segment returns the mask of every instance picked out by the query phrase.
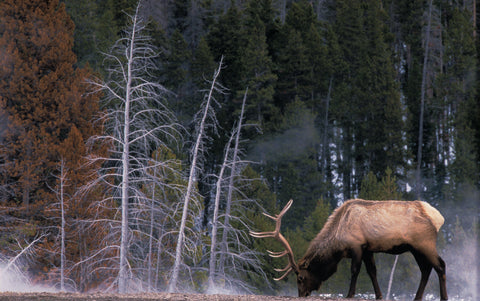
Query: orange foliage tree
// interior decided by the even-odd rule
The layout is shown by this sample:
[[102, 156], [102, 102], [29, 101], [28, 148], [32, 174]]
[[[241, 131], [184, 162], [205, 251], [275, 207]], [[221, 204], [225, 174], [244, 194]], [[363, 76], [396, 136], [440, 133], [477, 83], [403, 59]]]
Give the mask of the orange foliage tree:
[[86, 226], [82, 221], [88, 220], [91, 196], [75, 193], [88, 179], [97, 166], [87, 165], [84, 159], [88, 151], [84, 143], [89, 137], [100, 132], [100, 127], [91, 122], [99, 109], [98, 103], [99, 95], [91, 92], [86, 80], [91, 75], [88, 68], [81, 69], [75, 68], [76, 58], [72, 50], [74, 25], [60, 0], [1, 0], [0, 5], [0, 121], [2, 129], [0, 133], [0, 204], [5, 224], [0, 227], [9, 230], [0, 235], [0, 241], [12, 242], [12, 238], [29, 240], [40, 232], [48, 234], [42, 244], [36, 265], [32, 268], [41, 279], [52, 278], [52, 272], [59, 266], [58, 227], [59, 221], [55, 206], [57, 199], [55, 191], [59, 184], [56, 177], [60, 160], [64, 160], [68, 173], [65, 187], [67, 224], [67, 259], [72, 267], [69, 277], [78, 289], [85, 289], [92, 280], [89, 271], [80, 269], [74, 262], [80, 262], [89, 256], [88, 250], [101, 230]]

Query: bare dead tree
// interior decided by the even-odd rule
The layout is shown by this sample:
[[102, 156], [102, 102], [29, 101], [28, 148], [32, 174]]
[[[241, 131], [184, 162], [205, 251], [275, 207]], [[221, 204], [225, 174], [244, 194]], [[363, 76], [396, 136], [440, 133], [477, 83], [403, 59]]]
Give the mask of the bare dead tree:
[[66, 215], [65, 202], [68, 197], [65, 190], [68, 185], [67, 180], [68, 169], [66, 166], [65, 158], [61, 157], [58, 168], [58, 175], [53, 175], [57, 180], [57, 184], [55, 189], [52, 189], [56, 195], [58, 203], [52, 205], [60, 208], [54, 211], [59, 211], [60, 227], [59, 225], [60, 239], [60, 291], [65, 292], [65, 281], [66, 257], [65, 253], [66, 231]]
[[[261, 254], [251, 249], [250, 239], [248, 234], [251, 229], [249, 221], [245, 214], [257, 206], [256, 201], [248, 199], [241, 190], [250, 184], [248, 180], [244, 181], [240, 175], [242, 169], [251, 162], [241, 159], [241, 132], [244, 126], [244, 115], [248, 89], [245, 90], [239, 121], [232, 131], [230, 138], [225, 147], [224, 160], [217, 178], [212, 223], [209, 269], [208, 292], [217, 293], [219, 289], [244, 293], [252, 293], [254, 288], [246, 281], [248, 274], [264, 277], [265, 283], [268, 283], [267, 277], [261, 268], [259, 257]], [[226, 209], [223, 213], [219, 210], [221, 202]], [[217, 238], [218, 233], [221, 233], [221, 240]], [[231, 174], [226, 178], [228, 168]]]
[[[34, 240], [26, 244], [22, 244], [17, 238], [16, 241], [18, 246], [18, 250], [16, 255], [12, 257], [5, 260], [5, 266], [0, 269], [0, 275], [5, 274], [10, 271], [12, 271], [21, 276], [23, 274], [20, 268], [21, 266], [20, 262], [19, 262], [21, 258], [26, 258], [34, 256], [35, 252], [35, 247], [34, 249], [35, 244], [43, 239], [47, 234], [42, 234], [37, 236]], [[24, 280], [28, 281], [28, 277], [27, 279], [26, 276]], [[0, 260], [1, 263], [4, 260]]]
[[222, 187], [222, 183], [224, 179], [224, 173], [227, 167], [228, 159], [228, 155], [230, 151], [230, 147], [234, 136], [232, 133], [226, 145], [225, 149], [224, 160], [217, 178], [215, 196], [212, 223], [211, 241], [210, 248], [209, 273], [208, 284], [208, 290], [213, 291], [215, 284], [216, 260], [217, 237], [218, 225], [218, 219], [220, 203]]
[[105, 81], [97, 79], [91, 83], [105, 93], [104, 113], [99, 120], [104, 123], [105, 133], [91, 138], [90, 143], [102, 142], [111, 146], [108, 157], [90, 157], [91, 162], [103, 161], [103, 166], [99, 172], [98, 176], [89, 186], [90, 188], [102, 185], [107, 188], [104, 200], [104, 204], [120, 203], [118, 218], [110, 221], [113, 232], [119, 231], [120, 241], [110, 241], [119, 252], [117, 267], [118, 271], [117, 283], [119, 292], [124, 294], [128, 289], [128, 281], [133, 277], [129, 249], [134, 238], [130, 226], [131, 217], [129, 212], [133, 204], [144, 203], [147, 198], [142, 190], [142, 185], [153, 177], [149, 176], [150, 170], [161, 167], [169, 168], [169, 163], [156, 161], [151, 158], [153, 151], [160, 147], [168, 147], [175, 142], [181, 135], [173, 114], [167, 107], [165, 103], [165, 98], [168, 92], [164, 87], [153, 81], [151, 72], [156, 69], [154, 58], [158, 55], [157, 51], [150, 41], [150, 37], [144, 34], [145, 24], [138, 16], [139, 6], [138, 5], [135, 14], [129, 18], [131, 23], [124, 36], [117, 41], [110, 53], [104, 55], [110, 63], [108, 70], [109, 78]]
[[171, 278], [168, 289], [169, 292], [173, 292], [177, 291], [177, 284], [181, 266], [183, 264], [182, 255], [185, 241], [185, 236], [186, 224], [188, 217], [189, 204], [192, 199], [193, 188], [196, 182], [200, 158], [204, 149], [204, 141], [206, 138], [206, 129], [210, 126], [215, 127], [217, 123], [213, 106], [216, 102], [214, 94], [217, 93], [223, 93], [224, 88], [218, 83], [218, 77], [221, 71], [223, 62], [223, 56], [220, 60], [218, 67], [214, 72], [209, 91], [205, 94], [205, 98], [199, 115], [200, 117], [195, 135], [196, 139], [191, 154], [191, 163], [187, 187], [184, 198], [181, 224], [179, 228], [175, 254], [175, 261], [173, 266]]
[[237, 129], [236, 132], [235, 143], [233, 152], [232, 157], [231, 172], [229, 180], [227, 196], [226, 202], [225, 219], [224, 224], [226, 229], [222, 232], [221, 249], [221, 253], [219, 261], [219, 267], [220, 271], [224, 271], [225, 256], [227, 249], [228, 230], [230, 223], [230, 217], [232, 209], [232, 197], [234, 189], [234, 180], [237, 175], [237, 166], [238, 158], [240, 143], [240, 137], [241, 131], [243, 124], [245, 107], [248, 91], [248, 87], [244, 93], [244, 97], [242, 103], [242, 107]]

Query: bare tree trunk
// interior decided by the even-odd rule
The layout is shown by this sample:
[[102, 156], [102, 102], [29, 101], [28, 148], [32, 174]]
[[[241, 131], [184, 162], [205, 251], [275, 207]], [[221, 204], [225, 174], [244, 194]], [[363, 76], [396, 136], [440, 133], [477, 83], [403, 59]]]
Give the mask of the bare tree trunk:
[[224, 161], [221, 167], [218, 177], [216, 185], [216, 189], [214, 205], [214, 211], [212, 221], [211, 245], [210, 250], [209, 274], [208, 285], [208, 289], [211, 293], [215, 286], [214, 281], [215, 283], [216, 254], [217, 242], [218, 218], [218, 215], [223, 177], [228, 161], [228, 155], [230, 151], [230, 146], [233, 139], [233, 134], [227, 143], [225, 150], [225, 154]]
[[[90, 155], [90, 163], [102, 163], [95, 179], [82, 189], [87, 190], [94, 189], [99, 185], [109, 187], [104, 198], [97, 202], [100, 207], [107, 203], [119, 204], [117, 209], [119, 212], [114, 218], [100, 219], [99, 223], [108, 223], [112, 230], [105, 236], [105, 246], [83, 261], [97, 261], [99, 256], [107, 256], [118, 269], [117, 285], [119, 294], [129, 291], [128, 284], [134, 270], [133, 268], [145, 271], [145, 253], [149, 252], [150, 241], [146, 239], [151, 221], [145, 213], [152, 209], [149, 205], [149, 199], [145, 194], [144, 190], [151, 182], [155, 183], [151, 170], [160, 166], [177, 174], [176, 167], [170, 166], [166, 161], [160, 162], [150, 156], [158, 147], [164, 147], [181, 136], [180, 127], [175, 121], [174, 115], [163, 102], [166, 89], [159, 84], [151, 81], [150, 72], [157, 69], [154, 61], [157, 57], [156, 48], [150, 43], [151, 39], [143, 33], [145, 26], [138, 14], [140, 6], [137, 6], [136, 12], [130, 19], [130, 24], [125, 36], [117, 40], [110, 53], [106, 54], [106, 58], [111, 62], [107, 82], [99, 79], [90, 82], [105, 94], [106, 109], [102, 113], [105, 134], [90, 138], [92, 146], [98, 141], [106, 142], [111, 148], [107, 157]], [[132, 223], [142, 226], [141, 235], [131, 236]], [[129, 247], [133, 244], [146, 249], [141, 252], [132, 252]], [[111, 253], [113, 249], [118, 250], [115, 256]], [[116, 219], [119, 215], [121, 220]]]
[[286, 19], [287, 1], [288, 0], [281, 0], [280, 15], [281, 24], [284, 24]]
[[60, 257], [61, 255], [60, 280], [60, 291], [65, 292], [65, 260], [66, 262], [65, 253], [65, 243], [66, 235], [65, 230], [66, 224], [65, 217], [64, 194], [64, 189], [66, 180], [66, 176], [65, 163], [63, 157], [60, 162], [60, 193], [59, 200], [60, 198], [61, 216], [61, 252]]
[[393, 278], [396, 267], [396, 266], [398, 259], [399, 255], [396, 255], [395, 257], [394, 264], [393, 264], [389, 279], [387, 293], [386, 298], [387, 300], [390, 299], [391, 293], [391, 287], [393, 282]]
[[217, 70], [215, 71], [210, 89], [208, 95], [198, 132], [196, 142], [193, 149], [192, 161], [189, 175], [189, 179], [185, 195], [181, 223], [178, 236], [176, 248], [174, 265], [172, 270], [172, 274], [168, 289], [169, 292], [173, 292], [177, 291], [177, 283], [180, 270], [180, 266], [182, 263], [182, 254], [184, 241], [185, 229], [188, 212], [188, 208], [196, 176], [197, 163], [200, 150], [202, 146], [202, 142], [206, 125], [206, 120], [209, 114], [211, 104], [213, 96], [213, 92], [215, 91], [216, 82], [222, 68], [223, 56], [222, 57]]
[[225, 255], [227, 247], [228, 229], [230, 223], [229, 218], [230, 220], [232, 198], [236, 168], [237, 159], [239, 148], [240, 136], [241, 130], [243, 123], [245, 107], [247, 97], [248, 87], [244, 94], [241, 112], [236, 134], [234, 150], [233, 149], [231, 172], [228, 188], [226, 203], [224, 226], [224, 230], [222, 234], [221, 249], [220, 257], [219, 262], [219, 271], [224, 273]]
[[119, 293], [125, 293], [127, 289], [127, 259], [128, 237], [128, 213], [129, 191], [129, 165], [130, 131], [130, 116], [131, 96], [132, 74], [132, 67], [134, 51], [134, 44], [136, 32], [138, 8], [137, 6], [137, 12], [133, 18], [132, 33], [130, 40], [129, 51], [127, 65], [127, 74], [125, 96], [124, 125], [122, 159], [122, 192], [121, 207], [122, 208], [121, 227], [120, 260], [118, 286]]
[[473, 33], [473, 37], [476, 38], [477, 34], [476, 14], [476, 0], [473, 0], [472, 3], [472, 15], [473, 21], [472, 19], [472, 24], [474, 28]]
[[[22, 250], [14, 257], [9, 260], [6, 266], [2, 269], [0, 270], [3, 274], [3, 271], [7, 271], [14, 266], [19, 258], [24, 255], [28, 253], [33, 246], [45, 236], [44, 234], [43, 234], [36, 238], [24, 248], [22, 246]], [[20, 243], [17, 244], [20, 246]]]
[[[151, 198], [150, 215], [150, 222], [149, 239], [148, 246], [147, 277], [147, 287], [148, 285], [147, 291], [151, 293], [153, 287], [152, 282], [152, 272], [153, 268], [152, 264], [153, 248], [153, 239], [154, 225], [155, 193], [155, 184], [152, 184], [152, 194]], [[153, 175], [154, 181], [156, 178], [156, 169], [154, 169], [154, 173]], [[158, 161], [158, 157], [157, 159], [154, 161]]]
[[328, 126], [329, 110], [329, 106], [331, 97], [331, 93], [333, 84], [333, 75], [330, 79], [328, 92], [326, 100], [325, 110], [324, 123], [323, 145], [322, 152], [322, 171], [325, 181], [326, 179], [326, 173], [328, 161], [327, 157], [328, 155]]
[[418, 142], [417, 155], [416, 183], [416, 192], [417, 198], [420, 198], [422, 188], [421, 171], [422, 160], [423, 144], [424, 117], [425, 98], [426, 90], [426, 86], [427, 68], [428, 62], [429, 48], [431, 25], [431, 18], [432, 12], [433, 0], [430, 0], [429, 3], [427, 19], [427, 26], [425, 36], [425, 46], [423, 68], [422, 74], [421, 93], [420, 113], [419, 122]]

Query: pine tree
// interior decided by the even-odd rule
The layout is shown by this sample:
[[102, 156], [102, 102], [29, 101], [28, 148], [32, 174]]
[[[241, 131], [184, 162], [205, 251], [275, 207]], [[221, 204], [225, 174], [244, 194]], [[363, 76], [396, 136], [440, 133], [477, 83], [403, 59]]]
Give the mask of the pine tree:
[[319, 142], [318, 132], [315, 127], [315, 115], [310, 112], [303, 102], [297, 100], [287, 106], [285, 110], [283, 123], [275, 135], [268, 135], [261, 140], [256, 147], [255, 152], [260, 154], [265, 163], [264, 174], [280, 202], [284, 203], [293, 197], [296, 205], [283, 220], [285, 227], [292, 227], [309, 212], [314, 209], [316, 200], [322, 197], [326, 186], [322, 185], [321, 175], [318, 169], [315, 145]]
[[[48, 206], [57, 201], [51, 188], [55, 187], [56, 181], [54, 172], [63, 155], [67, 168], [76, 172], [70, 174], [69, 194], [73, 196], [75, 190], [86, 182], [92, 167], [85, 167], [83, 158], [89, 153], [83, 143], [90, 137], [99, 132], [99, 128], [91, 123], [92, 118], [98, 111], [98, 95], [89, 93], [91, 90], [85, 82], [91, 73], [86, 69], [75, 69], [76, 58], [72, 50], [73, 44], [73, 23], [65, 10], [65, 5], [56, 1], [1, 1], [0, 6], [0, 44], [2, 49], [0, 76], [0, 106], [8, 117], [8, 121], [0, 149], [4, 165], [1, 180], [7, 187], [8, 194], [4, 194], [3, 202], [19, 209], [15, 217], [20, 217], [25, 230], [35, 224], [40, 226], [38, 230], [51, 226], [54, 221], [48, 219]], [[38, 268], [43, 265], [46, 272], [55, 265], [51, 257], [39, 256]], [[44, 251], [49, 249], [55, 252], [55, 246], [45, 240]], [[73, 235], [72, 230], [66, 235]]]
[[107, 0], [99, 1], [89, 0], [83, 1], [65, 0], [66, 9], [75, 24], [74, 37], [74, 45], [73, 49], [78, 59], [78, 65], [83, 66], [88, 63], [94, 70], [101, 71], [102, 59], [101, 52], [107, 52], [108, 48], [113, 44], [120, 30], [115, 24], [113, 8], [113, 2]]
[[323, 77], [318, 72], [321, 70], [317, 67], [323, 63], [322, 56], [323, 56], [322, 41], [318, 32], [316, 20], [312, 7], [305, 0], [298, 3], [294, 3], [288, 12], [284, 26], [281, 30], [282, 34], [278, 39], [281, 46], [275, 55], [276, 72], [278, 76], [278, 87], [276, 97], [277, 105], [283, 110], [286, 104], [290, 103], [296, 99], [307, 102], [309, 108], [313, 108], [316, 91], [314, 87], [318, 79]]
[[[392, 166], [393, 171], [404, 164], [405, 156], [401, 146], [403, 125], [399, 89], [395, 79], [395, 72], [392, 61], [392, 54], [387, 42], [388, 32], [385, 26], [386, 15], [382, 8], [380, 1], [372, 0], [365, 3], [358, 1], [346, 3], [340, 2], [337, 8], [337, 21], [335, 26], [343, 57], [345, 69], [339, 74], [341, 83], [334, 93], [335, 97], [333, 111], [343, 130], [342, 147], [345, 160], [339, 164], [343, 172], [344, 193], [347, 198], [359, 191], [361, 178], [370, 170], [377, 174], [383, 172], [387, 166]], [[350, 173], [355, 169], [355, 177]]]
[[179, 119], [187, 119], [192, 117], [192, 111], [191, 104], [186, 101], [192, 99], [192, 92], [189, 86], [190, 84], [190, 70], [191, 52], [188, 47], [187, 43], [179, 30], [175, 30], [170, 38], [169, 45], [163, 64], [165, 73], [163, 74], [165, 87], [175, 93], [174, 100], [175, 113]]
[[192, 60], [192, 81], [194, 82], [195, 86], [199, 88], [199, 90], [203, 89], [205, 85], [205, 80], [209, 74], [213, 73], [215, 68], [215, 64], [213, 58], [210, 48], [206, 40], [203, 37], [199, 42], [197, 47], [194, 52]]
[[261, 19], [259, 13], [251, 2], [246, 12], [247, 15], [244, 26], [246, 44], [242, 51], [240, 60], [243, 68], [242, 81], [244, 87], [248, 87], [249, 91], [249, 100], [246, 113], [247, 123], [254, 123], [259, 125], [264, 131], [270, 131], [275, 123], [275, 118], [279, 113], [273, 102], [274, 88], [276, 77], [272, 70], [272, 62], [268, 52], [268, 48], [266, 41], [265, 25]]
[[233, 4], [226, 12], [226, 13], [220, 16], [215, 24], [210, 29], [209, 33], [206, 38], [215, 61], [218, 61], [223, 55], [225, 67], [227, 66], [221, 76], [220, 80], [224, 86], [233, 91], [237, 91], [244, 88], [240, 81], [243, 70], [243, 67], [240, 61], [240, 51], [245, 42], [244, 38], [242, 35], [242, 18], [241, 11]]
[[[33, 197], [47, 194], [40, 183], [48, 183], [47, 169], [52, 167], [53, 162], [62, 149], [61, 144], [68, 136], [72, 127], [76, 127], [85, 135], [94, 133], [89, 120], [98, 108], [95, 97], [82, 97], [87, 88], [82, 82], [89, 75], [86, 70], [74, 70], [75, 57], [72, 51], [73, 41], [72, 35], [73, 24], [65, 12], [64, 6], [54, 2], [48, 4], [29, 1], [22, 1], [15, 4], [5, 1], [1, 10], [5, 15], [3, 22], [2, 42], [6, 50], [5, 56], [8, 60], [2, 69], [2, 104], [5, 111], [11, 117], [6, 145], [9, 147], [2, 150], [9, 155], [11, 160], [14, 153], [17, 158], [15, 166], [10, 166], [10, 176], [20, 180], [17, 185], [24, 187], [22, 199], [26, 206], [30, 204]], [[27, 17], [14, 19], [13, 15], [22, 15]], [[22, 170], [27, 171], [25, 175], [20, 175]]]
[[[475, 114], [476, 106], [475, 99], [476, 95], [474, 75], [477, 62], [471, 14], [467, 11], [453, 6], [445, 37], [445, 73], [440, 85], [443, 102], [442, 112], [446, 117], [448, 123], [442, 128], [437, 130], [446, 139], [453, 138], [454, 141], [439, 141], [438, 144], [444, 145], [441, 158], [452, 164], [447, 169], [447, 173], [451, 175], [452, 179], [451, 183], [454, 194], [445, 196], [446, 199], [451, 199], [457, 202], [462, 201], [470, 195], [479, 179], [478, 174], [478, 159], [475, 153], [473, 141], [475, 140], [473, 126], [474, 120], [478, 118]], [[451, 154], [447, 149], [451, 150], [452, 143], [455, 151], [452, 159]], [[452, 138], [446, 133], [453, 133]]]

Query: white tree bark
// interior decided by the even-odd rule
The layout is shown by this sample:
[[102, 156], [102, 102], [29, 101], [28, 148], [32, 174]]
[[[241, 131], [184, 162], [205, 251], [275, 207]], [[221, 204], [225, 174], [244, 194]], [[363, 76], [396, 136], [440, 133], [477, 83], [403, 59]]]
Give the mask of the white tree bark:
[[184, 241], [186, 223], [188, 215], [188, 208], [194, 185], [196, 181], [197, 164], [199, 159], [199, 155], [202, 147], [206, 125], [207, 118], [211, 113], [211, 105], [213, 101], [213, 94], [216, 89], [217, 79], [222, 68], [223, 56], [220, 61], [218, 69], [214, 73], [210, 89], [208, 93], [200, 123], [198, 127], [198, 131], [192, 154], [192, 161], [189, 174], [189, 178], [183, 204], [183, 209], [181, 223], [179, 230], [175, 254], [175, 259], [172, 271], [172, 275], [169, 284], [168, 291], [173, 292], [177, 291], [177, 282], [180, 271], [180, 267], [182, 263], [182, 256]]
[[[65, 159], [61, 157], [57, 171], [60, 173], [52, 175], [58, 180], [55, 188], [49, 187], [55, 194], [58, 201], [59, 202], [54, 204], [55, 208], [59, 207], [59, 214], [60, 224], [59, 228], [60, 236], [60, 269], [59, 267], [60, 275], [60, 291], [64, 292], [65, 290], [66, 250], [65, 252], [66, 246], [66, 208], [65, 204], [66, 198], [65, 188], [68, 186], [67, 181], [68, 167], [67, 169]], [[57, 212], [57, 209], [52, 209], [56, 212]]]
[[[148, 245], [147, 276], [147, 291], [151, 293], [153, 287], [152, 278], [153, 266], [152, 262], [153, 250], [153, 234], [155, 226], [155, 219], [154, 221], [155, 216], [154, 211], [155, 213], [155, 185], [152, 185], [152, 193], [150, 207], [150, 223], [149, 238]], [[156, 178], [156, 169], [154, 169], [153, 173], [154, 171], [153, 177]]]
[[13, 267], [17, 264], [17, 260], [23, 256], [28, 254], [36, 243], [46, 236], [46, 235], [43, 234], [36, 238], [30, 243], [25, 247], [22, 247], [20, 243], [17, 241], [18, 244], [21, 249], [21, 251], [15, 256], [9, 260], [8, 261], [7, 265], [0, 271], [2, 272], [7, 271]]
[[[105, 94], [105, 112], [101, 119], [105, 126], [105, 135], [92, 137], [93, 143], [100, 142], [111, 146], [108, 157], [90, 157], [91, 161], [105, 163], [99, 172], [99, 177], [89, 184], [87, 189], [93, 189], [98, 185], [109, 188], [103, 200], [98, 202], [100, 207], [102, 202], [106, 204], [119, 204], [120, 220], [114, 219], [100, 222], [108, 223], [112, 230], [109, 234], [103, 249], [94, 251], [88, 260], [94, 260], [104, 252], [111, 252], [112, 248], [118, 250], [119, 256], [114, 258], [118, 265], [117, 292], [122, 293], [129, 291], [129, 281], [133, 275], [131, 265], [135, 264], [136, 269], [145, 268], [145, 253], [151, 252], [152, 241], [148, 226], [152, 221], [146, 211], [155, 209], [151, 205], [154, 200], [144, 193], [151, 183], [158, 184], [159, 180], [152, 176], [157, 168], [165, 168], [174, 171], [176, 164], [169, 164], [169, 159], [157, 160], [150, 155], [156, 150], [162, 148], [168, 149], [167, 145], [181, 136], [180, 127], [175, 121], [175, 117], [163, 102], [166, 89], [151, 78], [152, 70], [157, 69], [154, 60], [158, 54], [148, 37], [142, 33], [146, 26], [138, 16], [139, 8], [138, 5], [135, 15], [131, 16], [131, 24], [124, 37], [118, 40], [106, 58], [111, 62], [107, 81], [97, 80], [91, 83]], [[147, 280], [151, 283], [151, 267], [148, 268]], [[130, 251], [132, 244], [136, 246], [137, 254]], [[139, 235], [130, 235], [134, 231]]]
[[224, 161], [222, 165], [217, 179], [216, 186], [215, 198], [214, 203], [214, 209], [212, 221], [212, 229], [211, 238], [210, 253], [209, 270], [208, 291], [213, 292], [215, 285], [216, 259], [217, 238], [218, 222], [218, 216], [221, 194], [222, 183], [224, 179], [223, 176], [226, 168], [228, 164], [228, 158], [230, 150], [230, 146], [233, 139], [233, 132], [225, 148]]
[[127, 53], [127, 63], [125, 95], [124, 97], [125, 101], [123, 132], [122, 167], [121, 202], [122, 215], [121, 216], [121, 231], [120, 254], [119, 272], [118, 287], [119, 293], [125, 293], [127, 289], [127, 272], [128, 266], [127, 266], [128, 230], [128, 214], [129, 192], [129, 179], [130, 167], [129, 163], [130, 157], [129, 151], [130, 145], [130, 122], [131, 106], [132, 72], [134, 56], [134, 51], [137, 29], [137, 12], [133, 18], [131, 34], [129, 44], [129, 50]]
[[221, 273], [224, 273], [224, 269], [225, 255], [227, 251], [227, 247], [228, 231], [230, 223], [230, 219], [232, 204], [232, 198], [234, 187], [234, 180], [236, 175], [237, 165], [237, 161], [239, 149], [241, 129], [242, 129], [244, 116], [245, 107], [248, 91], [248, 87], [244, 94], [240, 116], [236, 133], [235, 143], [232, 156], [231, 171], [228, 187], [226, 202], [225, 216], [224, 225], [224, 230], [222, 234], [221, 249], [219, 263], [219, 269]]
[[60, 291], [65, 292], [65, 263], [66, 259], [65, 252], [65, 244], [66, 234], [65, 230], [66, 224], [65, 216], [64, 195], [64, 190], [66, 182], [66, 177], [67, 171], [65, 165], [65, 160], [62, 158], [60, 162], [60, 190], [59, 194], [61, 215], [61, 250], [60, 257], [61, 255], [60, 280]]
[[389, 279], [387, 293], [386, 298], [387, 300], [390, 299], [391, 293], [391, 289], [393, 281], [393, 278], [397, 263], [399, 255], [396, 255], [395, 258], [394, 263], [392, 267]]

